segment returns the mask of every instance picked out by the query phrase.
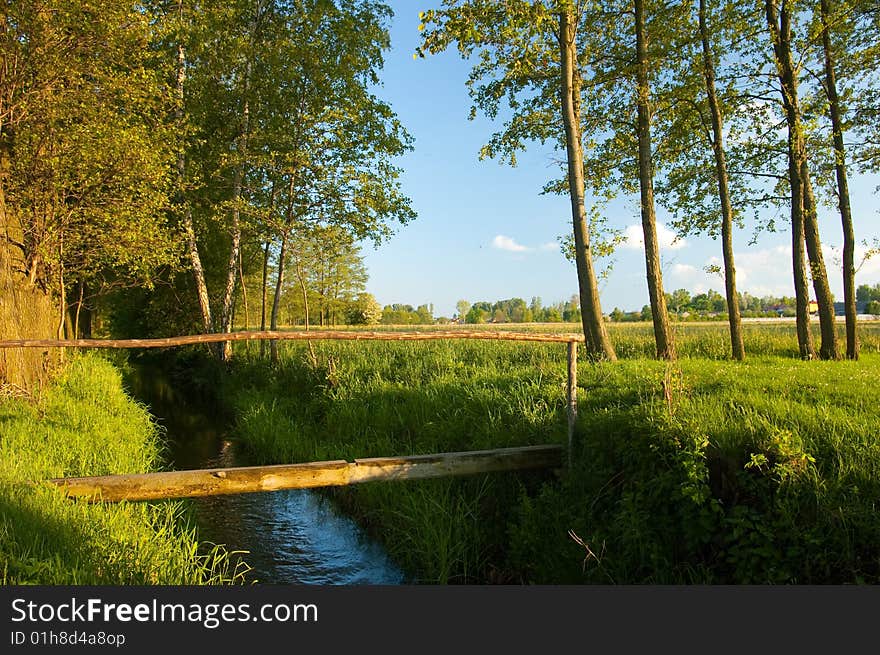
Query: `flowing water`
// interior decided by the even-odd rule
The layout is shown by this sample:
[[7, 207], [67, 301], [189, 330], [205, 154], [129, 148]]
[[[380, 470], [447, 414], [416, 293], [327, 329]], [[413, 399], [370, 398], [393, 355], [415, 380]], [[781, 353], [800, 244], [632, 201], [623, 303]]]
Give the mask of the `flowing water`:
[[[239, 556], [251, 569], [246, 575], [247, 581], [280, 584], [351, 585], [399, 584], [405, 582], [404, 575], [378, 544], [370, 540], [351, 519], [338, 511], [326, 497], [311, 490], [288, 490], [271, 492], [197, 498], [190, 500], [200, 542], [226, 545], [228, 551], [246, 551]], [[140, 370], [130, 384], [135, 397], [148, 405], [166, 431], [170, 468], [177, 470], [238, 466], [248, 464], [227, 424], [214, 413], [187, 402], [155, 371]]]

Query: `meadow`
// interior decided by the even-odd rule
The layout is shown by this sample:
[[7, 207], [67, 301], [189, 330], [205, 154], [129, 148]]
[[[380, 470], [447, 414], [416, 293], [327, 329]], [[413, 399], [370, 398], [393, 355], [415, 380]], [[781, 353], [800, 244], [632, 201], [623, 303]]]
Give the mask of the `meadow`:
[[[466, 478], [362, 485], [328, 492], [364, 525], [417, 581], [431, 583], [835, 583], [880, 582], [880, 522], [874, 507], [880, 492], [880, 407], [874, 385], [880, 370], [880, 322], [861, 326], [862, 354], [860, 361], [804, 362], [797, 359], [793, 324], [748, 324], [746, 331], [747, 362], [728, 361], [725, 324], [677, 325], [679, 361], [672, 364], [653, 360], [649, 325], [611, 326], [620, 361], [612, 364], [580, 361], [577, 436], [571, 469], [555, 473], [491, 474]], [[289, 462], [422, 453], [565, 442], [565, 346], [556, 344], [455, 340], [424, 342], [312, 342], [311, 349], [303, 343], [280, 343], [280, 363], [270, 367], [242, 342], [229, 374], [219, 378], [222, 399], [234, 409], [238, 434], [258, 462]], [[563, 325], [538, 328], [559, 333]]]
[[137, 584], [212, 584], [232, 581], [237, 576], [223, 548], [200, 548], [193, 528], [188, 526], [183, 503], [90, 504], [71, 501], [42, 481], [55, 477], [151, 471], [162, 466], [162, 436], [146, 408], [133, 401], [124, 391], [119, 369], [98, 355], [80, 355], [70, 360], [63, 373], [34, 398], [0, 398], [0, 583], [5, 585], [34, 584]]
[[[570, 466], [562, 470], [490, 474], [446, 479], [373, 483], [324, 491], [380, 542], [416, 583], [594, 584], [880, 583], [880, 404], [875, 386], [880, 372], [880, 321], [861, 324], [862, 355], [860, 361], [808, 362], [798, 360], [792, 323], [746, 324], [746, 362], [728, 360], [725, 324], [676, 324], [679, 358], [674, 364], [652, 359], [653, 341], [649, 324], [610, 325], [620, 362], [579, 362], [578, 419]], [[211, 399], [231, 411], [236, 435], [256, 464], [426, 453], [567, 442], [565, 403], [566, 346], [559, 343], [454, 340], [397, 342], [393, 341], [280, 342], [278, 364], [260, 357], [258, 343], [238, 341], [231, 365], [222, 367], [198, 348], [170, 350], [163, 357], [183, 392]], [[163, 437], [146, 408], [131, 399], [122, 386], [124, 359], [93, 354], [72, 356], [62, 375], [35, 397], [0, 399], [0, 581], [4, 584], [211, 584], [243, 579], [222, 546], [200, 545], [182, 502], [94, 505], [67, 501], [54, 489], [33, 482], [61, 476], [149, 471], [163, 467]], [[469, 326], [465, 329], [507, 329], [567, 333], [573, 326]]]

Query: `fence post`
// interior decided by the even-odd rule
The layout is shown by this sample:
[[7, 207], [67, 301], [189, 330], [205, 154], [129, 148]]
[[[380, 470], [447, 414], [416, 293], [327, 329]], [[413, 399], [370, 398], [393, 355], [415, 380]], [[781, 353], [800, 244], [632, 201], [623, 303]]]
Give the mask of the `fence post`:
[[568, 466], [571, 467], [574, 435], [577, 415], [577, 352], [578, 342], [574, 341], [569, 341], [567, 345], [567, 407], [568, 429]]

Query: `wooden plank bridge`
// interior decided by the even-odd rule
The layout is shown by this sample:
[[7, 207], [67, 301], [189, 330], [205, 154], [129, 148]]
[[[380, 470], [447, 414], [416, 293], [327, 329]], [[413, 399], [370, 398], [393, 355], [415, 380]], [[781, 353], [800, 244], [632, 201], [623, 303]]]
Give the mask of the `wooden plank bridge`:
[[61, 478], [48, 480], [69, 497], [95, 502], [142, 501], [337, 486], [379, 481], [422, 479], [493, 472], [562, 467], [562, 447], [558, 445], [540, 445], [489, 450], [395, 457], [356, 459], [352, 462], [341, 460], [308, 463], [159, 472], [140, 474]]

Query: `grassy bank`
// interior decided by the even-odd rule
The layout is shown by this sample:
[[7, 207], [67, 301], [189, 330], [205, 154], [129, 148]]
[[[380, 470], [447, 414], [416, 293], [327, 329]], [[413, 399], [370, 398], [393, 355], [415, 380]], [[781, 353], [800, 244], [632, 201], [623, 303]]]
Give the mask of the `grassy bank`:
[[124, 394], [119, 372], [110, 363], [96, 356], [75, 357], [63, 374], [34, 399], [0, 399], [0, 580], [4, 584], [212, 584], [229, 578], [225, 557], [220, 550], [200, 554], [194, 533], [183, 526], [181, 503], [93, 505], [66, 500], [55, 490], [38, 483], [52, 477], [154, 471], [160, 463], [161, 438], [147, 411]]
[[[880, 519], [873, 508], [880, 493], [880, 409], [876, 400], [878, 326], [870, 324], [862, 331], [863, 357], [859, 362], [801, 362], [794, 357], [793, 326], [755, 327], [746, 334], [750, 358], [744, 365], [725, 361], [724, 326], [679, 326], [680, 361], [672, 366], [643, 357], [653, 348], [649, 332], [626, 325], [615, 335], [623, 360], [615, 364], [580, 363], [579, 437], [572, 470], [558, 479], [548, 473], [488, 475], [457, 479], [362, 485], [333, 492], [417, 579], [426, 582], [528, 582], [551, 583], [609, 582], [810, 583], [880, 581]], [[257, 459], [266, 462], [287, 462], [474, 449], [565, 441], [564, 391], [565, 347], [557, 344], [452, 341], [448, 342], [314, 342], [318, 366], [312, 366], [305, 344], [283, 343], [281, 363], [273, 368], [241, 351], [221, 391], [236, 411], [239, 432]]]

